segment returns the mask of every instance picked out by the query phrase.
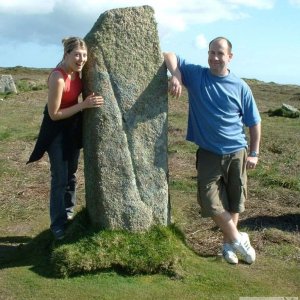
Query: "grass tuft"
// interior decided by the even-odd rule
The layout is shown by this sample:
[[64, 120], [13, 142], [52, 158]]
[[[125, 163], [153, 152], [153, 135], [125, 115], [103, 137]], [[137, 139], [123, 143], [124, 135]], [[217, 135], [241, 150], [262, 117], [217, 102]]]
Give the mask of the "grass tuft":
[[175, 227], [156, 226], [147, 232], [143, 233], [134, 233], [122, 230], [118, 231], [105, 230], [98, 232], [93, 232], [82, 215], [79, 221], [75, 222], [73, 227], [67, 233], [68, 236], [65, 244], [58, 243], [52, 254], [52, 261], [56, 275], [60, 277], [68, 277], [83, 273], [87, 273], [112, 269], [130, 274], [153, 274], [160, 273], [172, 276], [177, 275], [180, 269], [179, 264], [180, 258], [185, 248], [181, 235]]
[[169, 183], [170, 189], [174, 190], [178, 190], [186, 192], [193, 192], [197, 190], [197, 182], [195, 177], [193, 180], [189, 179], [190, 180], [186, 179], [171, 180]]
[[16, 82], [17, 91], [21, 92], [36, 91], [43, 90], [47, 88], [47, 85], [44, 83], [38, 83], [34, 81], [26, 79], [21, 79]]
[[284, 108], [279, 108], [274, 110], [270, 110], [268, 111], [268, 115], [271, 117], [275, 116], [279, 116], [289, 118], [299, 118], [300, 114], [299, 111], [290, 111], [286, 109], [283, 107]]
[[295, 177], [296, 176], [291, 176], [284, 174], [280, 174], [277, 172], [270, 170], [265, 170], [259, 167], [251, 173], [249, 177], [251, 177], [259, 179], [261, 183], [265, 186], [274, 187], [276, 186], [285, 188], [296, 191], [300, 191], [300, 179]]

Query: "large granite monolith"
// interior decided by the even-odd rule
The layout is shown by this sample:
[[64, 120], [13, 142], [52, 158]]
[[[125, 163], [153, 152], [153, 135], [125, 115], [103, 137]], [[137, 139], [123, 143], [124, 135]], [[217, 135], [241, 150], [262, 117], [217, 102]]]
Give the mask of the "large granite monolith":
[[83, 128], [86, 200], [87, 209], [92, 223], [100, 228], [113, 229], [124, 229], [135, 232], [148, 230], [152, 225], [168, 225], [170, 221], [170, 213], [168, 187], [167, 134], [167, 114], [168, 110], [167, 95], [167, 73], [160, 48], [153, 8], [148, 6], [136, 7], [109, 10], [102, 14], [84, 39], [89, 47], [88, 60], [83, 73], [83, 79], [85, 84], [84, 97], [93, 92], [102, 95], [106, 101], [103, 107], [84, 111]]

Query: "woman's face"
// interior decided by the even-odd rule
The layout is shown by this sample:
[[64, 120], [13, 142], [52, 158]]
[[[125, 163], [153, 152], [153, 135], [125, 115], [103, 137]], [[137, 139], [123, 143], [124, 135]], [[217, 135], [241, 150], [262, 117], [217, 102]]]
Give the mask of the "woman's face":
[[79, 47], [74, 49], [69, 53], [67, 53], [65, 57], [65, 61], [67, 62], [68, 66], [72, 71], [76, 72], [80, 72], [85, 64], [87, 60], [87, 50], [84, 48], [79, 48]]

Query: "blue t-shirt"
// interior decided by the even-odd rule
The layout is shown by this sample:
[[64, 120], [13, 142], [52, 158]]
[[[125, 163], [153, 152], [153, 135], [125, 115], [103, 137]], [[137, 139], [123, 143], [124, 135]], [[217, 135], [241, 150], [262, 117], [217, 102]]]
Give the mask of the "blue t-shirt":
[[195, 143], [202, 148], [217, 154], [227, 154], [235, 152], [247, 147], [247, 142], [244, 130], [244, 126], [251, 127], [261, 122], [261, 119], [254, 98], [250, 89], [247, 83], [230, 72], [227, 76], [222, 77], [213, 75], [208, 68], [188, 63], [179, 57], [177, 57], [179, 66], [182, 76], [182, 80], [188, 91], [189, 101], [189, 110], [187, 134], [187, 140]]

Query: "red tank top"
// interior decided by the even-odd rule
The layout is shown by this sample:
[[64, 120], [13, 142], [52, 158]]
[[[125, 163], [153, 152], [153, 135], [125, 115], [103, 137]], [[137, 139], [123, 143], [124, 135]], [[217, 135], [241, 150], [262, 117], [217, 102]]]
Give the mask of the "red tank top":
[[58, 71], [63, 75], [65, 83], [64, 91], [63, 92], [61, 101], [60, 108], [67, 108], [72, 106], [78, 103], [78, 98], [82, 91], [82, 82], [78, 72], [76, 72], [74, 81], [73, 79], [72, 81], [68, 76], [68, 74], [61, 68], [57, 67], [51, 71]]

